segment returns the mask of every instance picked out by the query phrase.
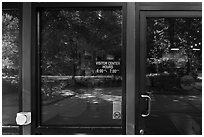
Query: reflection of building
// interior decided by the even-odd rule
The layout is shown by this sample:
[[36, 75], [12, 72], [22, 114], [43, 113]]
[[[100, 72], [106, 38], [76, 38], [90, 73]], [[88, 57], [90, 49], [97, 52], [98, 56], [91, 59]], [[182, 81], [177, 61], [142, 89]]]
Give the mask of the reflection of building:
[[163, 56], [161, 60], [164, 62], [167, 61], [171, 60], [172, 61], [175, 63], [175, 68], [180, 68], [185, 67], [186, 63], [188, 62], [188, 58], [187, 55], [178, 53], [170, 53], [168, 54], [163, 54]]
[[182, 69], [183, 73], [188, 73], [192, 71], [197, 71], [201, 65], [202, 63], [200, 59], [199, 61], [199, 56], [193, 55], [194, 56], [189, 56], [186, 54], [181, 52], [175, 51], [177, 52], [169, 53], [165, 53], [161, 56], [163, 57], [158, 59], [154, 58], [151, 58], [147, 59], [147, 62], [150, 64], [154, 65], [156, 73], [160, 73], [166, 72], [171, 73], [171, 72], [178, 73], [176, 72], [180, 69]]

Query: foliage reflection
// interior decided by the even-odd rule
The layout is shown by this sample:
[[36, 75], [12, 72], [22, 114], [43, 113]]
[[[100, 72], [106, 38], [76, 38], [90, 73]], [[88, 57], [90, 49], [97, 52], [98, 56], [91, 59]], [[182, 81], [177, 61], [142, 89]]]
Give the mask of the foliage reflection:
[[[152, 112], [150, 117], [146, 120], [148, 134], [201, 134], [201, 125], [202, 117], [201, 113], [202, 103], [202, 22], [201, 18], [147, 18], [147, 44], [146, 77], [146, 88], [149, 92], [152, 98]], [[156, 121], [163, 121], [157, 126], [153, 125]], [[159, 125], [163, 125], [162, 127]]]
[[[122, 26], [122, 11], [119, 9], [86, 9], [80, 8], [78, 9], [65, 9], [55, 10], [45, 9], [41, 11], [40, 19], [41, 23], [40, 27], [41, 55], [41, 87], [43, 118], [43, 124], [53, 125], [51, 124], [67, 125], [74, 124], [81, 125], [121, 125], [121, 119], [113, 120], [112, 117], [113, 102], [117, 101], [122, 102], [122, 88], [121, 81], [122, 83], [121, 70], [121, 54], [122, 42], [121, 38]], [[53, 112], [53, 116], [49, 116], [49, 120], [47, 117], [47, 112], [57, 104], [60, 104], [61, 108], [57, 108], [58, 112]], [[82, 112], [77, 112], [78, 107], [84, 107]], [[69, 115], [69, 113], [76, 113], [76, 116]], [[65, 108], [65, 104], [68, 104], [67, 108]], [[66, 115], [58, 111], [63, 111]], [[72, 110], [68, 110], [68, 108], [73, 108]], [[82, 120], [86, 115], [88, 117]], [[72, 102], [73, 104], [69, 103], [67, 102]]]

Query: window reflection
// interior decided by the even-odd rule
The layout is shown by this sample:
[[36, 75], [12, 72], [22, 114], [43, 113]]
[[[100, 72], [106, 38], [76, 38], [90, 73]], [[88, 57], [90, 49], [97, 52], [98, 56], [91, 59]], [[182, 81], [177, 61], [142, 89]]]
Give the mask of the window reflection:
[[[202, 23], [201, 18], [147, 18], [147, 46], [146, 79], [147, 83], [146, 87], [149, 91], [153, 99], [152, 104], [152, 113], [150, 117], [147, 121], [147, 123], [154, 123], [154, 121], [163, 121], [164, 123], [160, 125], [167, 125], [162, 127], [153, 127], [153, 124], [147, 124], [149, 134], [201, 134], [201, 124], [202, 118], [201, 114], [202, 102], [202, 34]], [[168, 125], [168, 130], [161, 130], [167, 128]]]
[[40, 19], [41, 23], [40, 37], [41, 41], [41, 85], [42, 107], [42, 124], [45, 125], [108, 125], [121, 125], [121, 119], [113, 119], [113, 111], [115, 102], [121, 103], [122, 99], [122, 92], [121, 59], [121, 49], [122, 45], [121, 38], [122, 12], [120, 9], [68, 9], [54, 10], [46, 9], [41, 11], [41, 15]]
[[[3, 10], [2, 13], [2, 126], [5, 127], [9, 127], [18, 128], [15, 121], [16, 113], [19, 112], [19, 80], [20, 74], [19, 69], [21, 65], [20, 64], [20, 53], [19, 24], [19, 11], [15, 10]], [[4, 135], [4, 131], [3, 129], [3, 133]], [[11, 134], [13, 133], [8, 133]]]

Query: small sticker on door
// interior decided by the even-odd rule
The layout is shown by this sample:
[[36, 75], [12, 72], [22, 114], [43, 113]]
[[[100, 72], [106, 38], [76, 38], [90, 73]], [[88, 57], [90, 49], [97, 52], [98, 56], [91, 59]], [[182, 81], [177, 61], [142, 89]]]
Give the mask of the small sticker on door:
[[113, 102], [113, 113], [112, 116], [113, 114], [113, 119], [121, 119], [121, 102], [117, 101], [118, 102]]

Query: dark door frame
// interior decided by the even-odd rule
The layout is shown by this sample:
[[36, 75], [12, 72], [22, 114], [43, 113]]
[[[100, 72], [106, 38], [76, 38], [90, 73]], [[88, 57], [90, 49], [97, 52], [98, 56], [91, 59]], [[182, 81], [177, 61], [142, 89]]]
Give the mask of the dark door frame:
[[126, 4], [124, 3], [68, 3], [54, 3], [50, 2], [52, 3], [32, 3], [32, 65], [32, 86], [31, 94], [32, 96], [31, 103], [32, 117], [31, 130], [31, 134], [86, 134], [126, 134], [126, 98], [125, 77], [126, 79], [125, 70], [125, 66], [124, 64], [122, 68], [123, 74], [122, 73], [123, 80], [122, 85], [123, 89], [122, 98], [122, 126], [86, 126], [88, 127], [82, 126], [44, 126], [40, 125], [41, 116], [40, 115], [41, 111], [40, 109], [41, 105], [40, 92], [40, 56], [39, 58], [40, 48], [39, 50], [40, 44], [39, 29], [40, 23], [39, 18], [40, 12], [38, 11], [42, 8], [118, 8], [122, 9], [123, 13], [123, 27], [122, 36], [123, 46], [124, 44], [122, 51], [122, 62], [124, 62], [125, 64], [126, 58], [125, 52], [126, 50], [126, 30]]
[[136, 103], [135, 109], [140, 109], [140, 110], [139, 114], [136, 114], [135, 122], [137, 126], [136, 125], [135, 133], [137, 134], [141, 134], [141, 130], [142, 128], [145, 132], [145, 118], [141, 117], [141, 112], [144, 111], [142, 106], [144, 106], [144, 102], [142, 101], [140, 97], [142, 94], [146, 94], [145, 87], [145, 75], [146, 69], [145, 71], [146, 51], [146, 18], [149, 17], [193, 17], [197, 16], [202, 17], [202, 6], [201, 2], [196, 2], [186, 3], [182, 2], [176, 3], [166, 2], [168, 3], [136, 3], [136, 51], [138, 59], [136, 59], [136, 63], [140, 62], [138, 63], [139, 67], [136, 70], [136, 77], [140, 76], [139, 77], [136, 81], [136, 88], [139, 91], [135, 97], [136, 98], [140, 98], [138, 103]]

